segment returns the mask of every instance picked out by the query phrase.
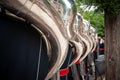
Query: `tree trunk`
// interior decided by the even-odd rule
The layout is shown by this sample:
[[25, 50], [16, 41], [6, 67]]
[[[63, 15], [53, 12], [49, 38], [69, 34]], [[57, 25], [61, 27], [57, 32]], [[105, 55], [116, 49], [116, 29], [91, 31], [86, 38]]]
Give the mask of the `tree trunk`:
[[105, 48], [106, 62], [106, 80], [120, 80], [120, 75], [119, 77], [120, 73], [120, 14], [116, 17], [112, 17], [107, 15], [107, 12], [105, 15]]

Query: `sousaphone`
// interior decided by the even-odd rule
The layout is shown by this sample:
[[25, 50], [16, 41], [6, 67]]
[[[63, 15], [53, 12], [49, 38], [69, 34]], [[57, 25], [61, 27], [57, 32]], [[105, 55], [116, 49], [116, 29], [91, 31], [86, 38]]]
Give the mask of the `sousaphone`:
[[70, 65], [70, 66], [76, 62], [80, 57], [82, 55], [84, 46], [83, 45], [80, 41], [76, 35], [76, 34], [73, 29], [74, 29], [74, 22], [76, 18], [75, 19], [77, 12], [77, 10], [74, 0], [50, 0], [50, 1], [56, 9], [57, 11], [60, 15], [60, 17], [61, 17], [64, 24], [64, 27], [67, 33], [68, 38], [67, 36], [67, 38], [70, 42], [71, 43], [74, 45], [75, 45], [77, 54], [74, 58]]
[[79, 38], [80, 38], [84, 45], [84, 51], [80, 58], [80, 62], [81, 61], [89, 54], [91, 50], [90, 47], [90, 43], [88, 38], [83, 31], [83, 18], [81, 14], [80, 13], [76, 13], [78, 14], [76, 15], [78, 24], [78, 30], [77, 28]]
[[92, 53], [95, 49], [97, 44], [97, 33], [95, 28], [91, 26], [90, 27], [90, 34], [92, 38], [93, 44]]
[[49, 71], [47, 75], [45, 80], [47, 80], [51, 78], [59, 69], [60, 65], [64, 62], [62, 61], [66, 56], [68, 48], [68, 41], [66, 37], [67, 37], [66, 31], [65, 31], [63, 22], [62, 21], [59, 15], [51, 5], [49, 1], [47, 0], [0, 0], [0, 5], [7, 9], [9, 11], [13, 14], [21, 18], [22, 18], [27, 21], [31, 24], [35, 26], [33, 27], [39, 31], [41, 31], [44, 35], [45, 37], [46, 35], [46, 42], [49, 41], [48, 44], [49, 51], [48, 55], [50, 56], [49, 63]]
[[82, 33], [81, 34], [84, 38], [86, 40], [83, 40], [88, 42], [86, 42], [87, 44], [88, 47], [89, 45], [87, 53], [83, 55], [80, 59], [80, 61], [83, 61], [86, 56], [92, 51], [93, 43], [90, 37], [92, 36], [89, 35], [89, 31], [90, 27], [89, 25], [90, 25], [88, 21], [84, 19], [83, 20]]

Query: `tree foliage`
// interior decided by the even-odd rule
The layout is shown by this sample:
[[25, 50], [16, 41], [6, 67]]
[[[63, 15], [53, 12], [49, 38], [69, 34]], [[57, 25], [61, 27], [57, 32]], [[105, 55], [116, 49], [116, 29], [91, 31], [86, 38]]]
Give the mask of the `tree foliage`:
[[107, 12], [108, 15], [113, 17], [118, 15], [120, 12], [120, 0], [76, 0], [77, 3], [82, 3], [90, 6], [94, 5], [92, 6], [97, 6], [96, 12], [97, 11], [103, 11]]
[[104, 35], [104, 17], [102, 13], [96, 13], [93, 11], [85, 11], [83, 14], [84, 18], [89, 21], [90, 21], [91, 26], [92, 26], [97, 30], [98, 36], [103, 37]]
[[[78, 11], [79, 12], [83, 15], [84, 19], [88, 20], [89, 21], [90, 21], [91, 26], [92, 26], [97, 30], [98, 36], [103, 37], [104, 35], [104, 15], [103, 17], [104, 14], [103, 13], [99, 11], [100, 12], [92, 11], [86, 11], [79, 6], [83, 5], [83, 2], [81, 2], [78, 0], [76, 0], [77, 7]], [[88, 6], [87, 5], [87, 7], [88, 7]], [[90, 6], [89, 7], [90, 9]]]
[[[120, 15], [120, 0], [76, 0], [76, 3], [78, 7], [78, 11], [82, 13], [85, 19], [90, 20], [91, 25], [96, 28], [99, 36], [104, 36], [104, 20], [102, 12], [103, 13], [104, 13], [108, 15], [110, 17], [116, 17], [119, 13]], [[91, 8], [89, 7], [93, 6], [97, 7], [95, 9], [95, 13], [91, 12], [92, 11], [88, 12], [90, 11], [84, 12], [85, 11], [80, 8], [80, 7], [80, 5], [87, 5], [87, 8]]]
[[90, 21], [93, 26], [95, 22], [96, 23], [98, 28], [100, 28], [98, 30], [98, 34], [100, 33], [103, 34], [102, 32], [99, 32], [100, 31], [102, 30], [103, 31], [102, 29], [105, 29], [101, 26], [101, 22], [103, 23], [104, 25], [103, 21], [102, 21], [100, 21], [104, 19], [102, 19], [100, 20], [100, 18], [103, 16], [99, 16], [99, 19], [97, 19], [98, 20], [94, 22], [93, 17], [95, 17], [95, 15], [91, 17], [92, 16], [87, 15], [89, 14], [87, 13], [92, 14], [91, 12], [85, 12], [81, 10], [79, 6], [83, 4], [90, 8], [91, 6], [95, 6], [96, 7], [95, 12], [101, 12], [112, 18], [116, 18], [117, 15], [120, 14], [120, 0], [76, 0], [76, 1], [78, 7], [78, 11], [82, 12], [82, 14], [83, 12], [85, 17], [85, 15], [90, 17], [88, 18], [93, 21]]

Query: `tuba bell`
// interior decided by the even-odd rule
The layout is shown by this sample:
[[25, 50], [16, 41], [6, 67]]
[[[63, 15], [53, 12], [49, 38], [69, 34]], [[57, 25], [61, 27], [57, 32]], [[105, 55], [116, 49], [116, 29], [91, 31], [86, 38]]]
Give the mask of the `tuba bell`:
[[82, 55], [84, 46], [83, 45], [81, 41], [78, 37], [76, 33], [74, 31], [74, 24], [77, 24], [75, 23], [76, 19], [76, 16], [77, 12], [76, 3], [75, 5], [74, 0], [50, 0], [54, 7], [56, 7], [57, 12], [59, 13], [61, 17], [64, 24], [64, 27], [67, 33], [68, 38], [67, 36], [67, 38], [71, 44], [72, 43], [74, 46], [75, 44], [77, 54], [74, 58], [70, 65], [69, 66], [73, 65], [76, 61], [77, 63], [77, 61], [80, 57]]
[[82, 42], [83, 42], [84, 46], [84, 51], [80, 58], [80, 61], [84, 61], [82, 60], [89, 54], [91, 50], [90, 47], [90, 43], [88, 39], [87, 35], [85, 35], [85, 33], [83, 31], [83, 18], [81, 14], [79, 13], [77, 13], [78, 23], [78, 35]]
[[27, 21], [31, 24], [35, 26], [33, 27], [38, 30], [40, 33], [42, 32], [46, 38], [47, 39], [45, 39], [48, 45], [47, 45], [49, 49], [46, 50], [50, 50], [49, 51], [48, 55], [50, 56], [49, 63], [49, 71], [47, 75], [45, 80], [47, 80], [51, 78], [59, 69], [60, 65], [62, 64], [62, 60], [66, 57], [68, 48], [68, 41], [66, 37], [67, 37], [67, 34], [64, 28], [63, 29], [64, 25], [60, 17], [59, 18], [59, 14], [57, 14], [54, 8], [53, 8], [48, 0], [0, 0], [0, 5], [4, 7], [10, 12], [15, 15]]

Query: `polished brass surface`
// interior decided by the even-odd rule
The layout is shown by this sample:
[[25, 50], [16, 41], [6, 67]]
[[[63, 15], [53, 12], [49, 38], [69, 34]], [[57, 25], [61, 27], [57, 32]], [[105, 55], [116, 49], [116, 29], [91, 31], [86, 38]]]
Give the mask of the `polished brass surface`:
[[28, 21], [42, 31], [49, 41], [51, 46], [51, 58], [49, 62], [49, 68], [50, 70], [46, 78], [46, 80], [48, 80], [50, 78], [59, 70], [60, 64], [62, 64], [62, 59], [66, 57], [67, 53], [68, 45], [68, 40], [66, 38], [66, 33], [64, 28], [63, 27], [64, 25], [62, 21], [56, 12], [52, 7], [48, 0], [0, 0], [0, 5], [4, 6], [7, 10], [16, 15], [23, 18], [24, 19]]
[[77, 9], [74, 0], [0, 0], [0, 5], [9, 11], [12, 16], [14, 16], [15, 14], [16, 17], [28, 22], [41, 34], [42, 34], [46, 43], [48, 56], [49, 56], [49, 71], [45, 79], [46, 80], [50, 79], [57, 73], [64, 62], [66, 58], [69, 44], [71, 44], [75, 45], [77, 54], [73, 61], [68, 65], [71, 66], [75, 64], [78, 60], [83, 61], [89, 53], [93, 52], [96, 47], [97, 35], [95, 28], [93, 28], [87, 20], [83, 19], [83, 17], [79, 12], [78, 14]]

